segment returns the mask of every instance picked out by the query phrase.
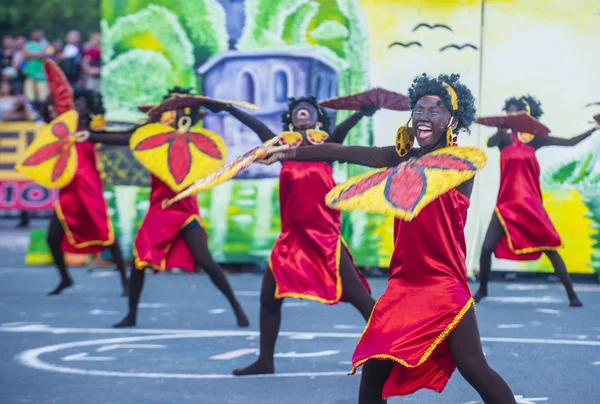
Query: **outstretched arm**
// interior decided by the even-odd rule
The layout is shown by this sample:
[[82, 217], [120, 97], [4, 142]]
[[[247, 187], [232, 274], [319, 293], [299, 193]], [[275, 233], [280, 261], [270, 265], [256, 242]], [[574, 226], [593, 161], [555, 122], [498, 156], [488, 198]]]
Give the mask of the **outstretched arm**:
[[277, 161], [284, 161], [288, 160], [299, 161], [326, 162], [332, 163], [337, 161], [377, 168], [395, 166], [415, 155], [411, 153], [401, 158], [397, 153], [394, 146], [382, 147], [350, 146], [345, 146], [335, 143], [326, 143], [321, 145], [307, 146], [275, 152], [263, 160], [265, 163], [270, 164]]
[[501, 151], [505, 147], [512, 144], [512, 139], [509, 134], [507, 130], [499, 127], [497, 133], [492, 136], [488, 139], [487, 147], [498, 147]]
[[531, 141], [530, 145], [534, 147], [536, 150], [542, 147], [549, 146], [574, 146], [586, 139], [599, 129], [598, 127], [595, 127], [578, 136], [571, 138], [562, 138], [550, 136], [537, 136]]
[[258, 135], [262, 142], [266, 142], [276, 136], [267, 126], [255, 117], [231, 105], [226, 105], [218, 103], [210, 103], [205, 105], [206, 108], [214, 112], [226, 111]]
[[342, 144], [350, 130], [365, 116], [372, 116], [376, 112], [378, 108], [370, 106], [365, 106], [359, 111], [353, 114], [346, 119], [335, 128], [331, 136], [327, 141], [329, 143], [337, 143]]
[[118, 145], [125, 146], [129, 145], [129, 141], [132, 135], [140, 126], [136, 126], [128, 131], [122, 132], [97, 132], [91, 131], [88, 139], [87, 140], [93, 143], [98, 143], [112, 145]]

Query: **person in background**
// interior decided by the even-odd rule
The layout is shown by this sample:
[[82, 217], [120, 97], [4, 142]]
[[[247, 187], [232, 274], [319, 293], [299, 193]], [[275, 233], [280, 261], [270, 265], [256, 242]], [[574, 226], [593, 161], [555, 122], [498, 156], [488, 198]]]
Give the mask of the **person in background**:
[[[14, 81], [8, 80], [2, 80], [0, 83], [0, 122], [19, 121], [35, 121], [35, 115], [31, 106], [24, 96], [16, 94], [15, 84]], [[27, 211], [21, 211], [20, 220], [17, 226], [20, 228], [29, 226], [29, 215]], [[11, 67], [6, 67], [5, 69], [14, 69]]]
[[2, 48], [0, 51], [0, 70], [4, 70], [7, 67], [12, 67], [12, 60], [14, 56], [15, 48], [15, 39], [11, 35], [7, 35], [2, 38]]
[[45, 100], [49, 92], [43, 67], [43, 60], [47, 55], [48, 42], [45, 38], [44, 32], [42, 28], [33, 28], [31, 35], [31, 39], [25, 47], [24, 56], [25, 65], [23, 70], [26, 76], [24, 83], [24, 93], [28, 100], [37, 107]]
[[70, 30], [66, 36], [66, 44], [63, 49], [62, 52], [57, 59], [59, 65], [65, 74], [71, 86], [78, 86], [81, 78], [82, 59], [83, 57], [80, 48], [80, 42], [81, 40], [79, 31], [75, 30]]
[[85, 49], [83, 58], [82, 69], [84, 73], [84, 86], [89, 89], [99, 92], [100, 90], [100, 78], [101, 56], [101, 37], [99, 32], [92, 34], [88, 43], [88, 47]]
[[10, 80], [2, 80], [0, 83], [0, 122], [21, 121], [35, 121], [35, 116], [32, 107], [25, 97], [21, 95], [17, 95], [14, 82]]
[[48, 51], [49, 55], [52, 60], [57, 61], [58, 59], [62, 54], [62, 52], [64, 47], [64, 43], [62, 39], [56, 39], [52, 41]]

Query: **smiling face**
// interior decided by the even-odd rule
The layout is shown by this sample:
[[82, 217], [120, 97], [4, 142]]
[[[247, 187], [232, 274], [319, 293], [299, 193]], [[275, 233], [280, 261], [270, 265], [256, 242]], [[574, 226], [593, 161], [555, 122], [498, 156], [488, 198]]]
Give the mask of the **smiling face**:
[[413, 110], [412, 116], [412, 129], [418, 143], [426, 152], [437, 148], [446, 146], [446, 133], [451, 117], [451, 113], [443, 104], [439, 96], [425, 96], [419, 99]]
[[291, 115], [293, 124], [296, 129], [303, 130], [309, 129], [315, 127], [318, 120], [318, 112], [316, 108], [311, 104], [307, 102], [299, 102], [293, 109]]

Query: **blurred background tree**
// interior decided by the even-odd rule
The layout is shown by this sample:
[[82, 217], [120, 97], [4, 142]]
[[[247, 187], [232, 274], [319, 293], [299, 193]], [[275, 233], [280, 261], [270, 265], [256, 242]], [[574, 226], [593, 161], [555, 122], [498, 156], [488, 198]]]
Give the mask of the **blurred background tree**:
[[63, 39], [66, 32], [66, 28], [79, 30], [83, 38], [87, 39], [91, 33], [100, 31], [100, 0], [0, 0], [0, 37], [7, 34], [28, 36], [32, 29], [37, 26], [44, 28], [48, 39], [59, 38]]

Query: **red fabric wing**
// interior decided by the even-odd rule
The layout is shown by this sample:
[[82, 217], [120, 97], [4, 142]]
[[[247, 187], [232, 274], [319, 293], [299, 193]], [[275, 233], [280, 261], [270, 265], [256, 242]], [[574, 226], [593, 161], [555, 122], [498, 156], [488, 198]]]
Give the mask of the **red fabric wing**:
[[176, 132], [169, 132], [155, 135], [141, 141], [135, 147], [135, 151], [142, 151], [149, 150], [154, 148], [159, 147], [167, 143], [171, 140], [173, 136], [176, 136]]
[[222, 154], [217, 145], [214, 141], [207, 136], [199, 133], [187, 133], [186, 136], [189, 141], [195, 145], [198, 150], [211, 157], [217, 159], [222, 159]]
[[64, 141], [57, 141], [42, 147], [22, 162], [22, 166], [33, 166], [38, 165], [54, 157], [63, 151]]
[[168, 155], [168, 163], [170, 171], [177, 184], [181, 184], [188, 174], [191, 168], [191, 154], [186, 140], [183, 135], [175, 135], [175, 137], [169, 148]]
[[70, 154], [68, 150], [64, 150], [59, 156], [53, 168], [52, 177], [52, 181], [55, 181], [60, 178], [60, 177], [64, 172], [67, 166], [70, 156]]
[[390, 203], [396, 207], [406, 211], [411, 211], [415, 208], [426, 192], [427, 182], [423, 169], [410, 163], [401, 169], [396, 169], [387, 181], [385, 191], [385, 197]]
[[341, 201], [346, 200], [358, 195], [362, 194], [383, 181], [389, 176], [390, 172], [393, 168], [384, 171], [373, 175], [363, 179], [345, 191], [341, 193], [337, 199], [337, 201]]
[[44, 59], [44, 68], [49, 85], [49, 89], [53, 99], [55, 111], [59, 115], [70, 110], [74, 110], [73, 91], [61, 68], [56, 63], [50, 59]]

